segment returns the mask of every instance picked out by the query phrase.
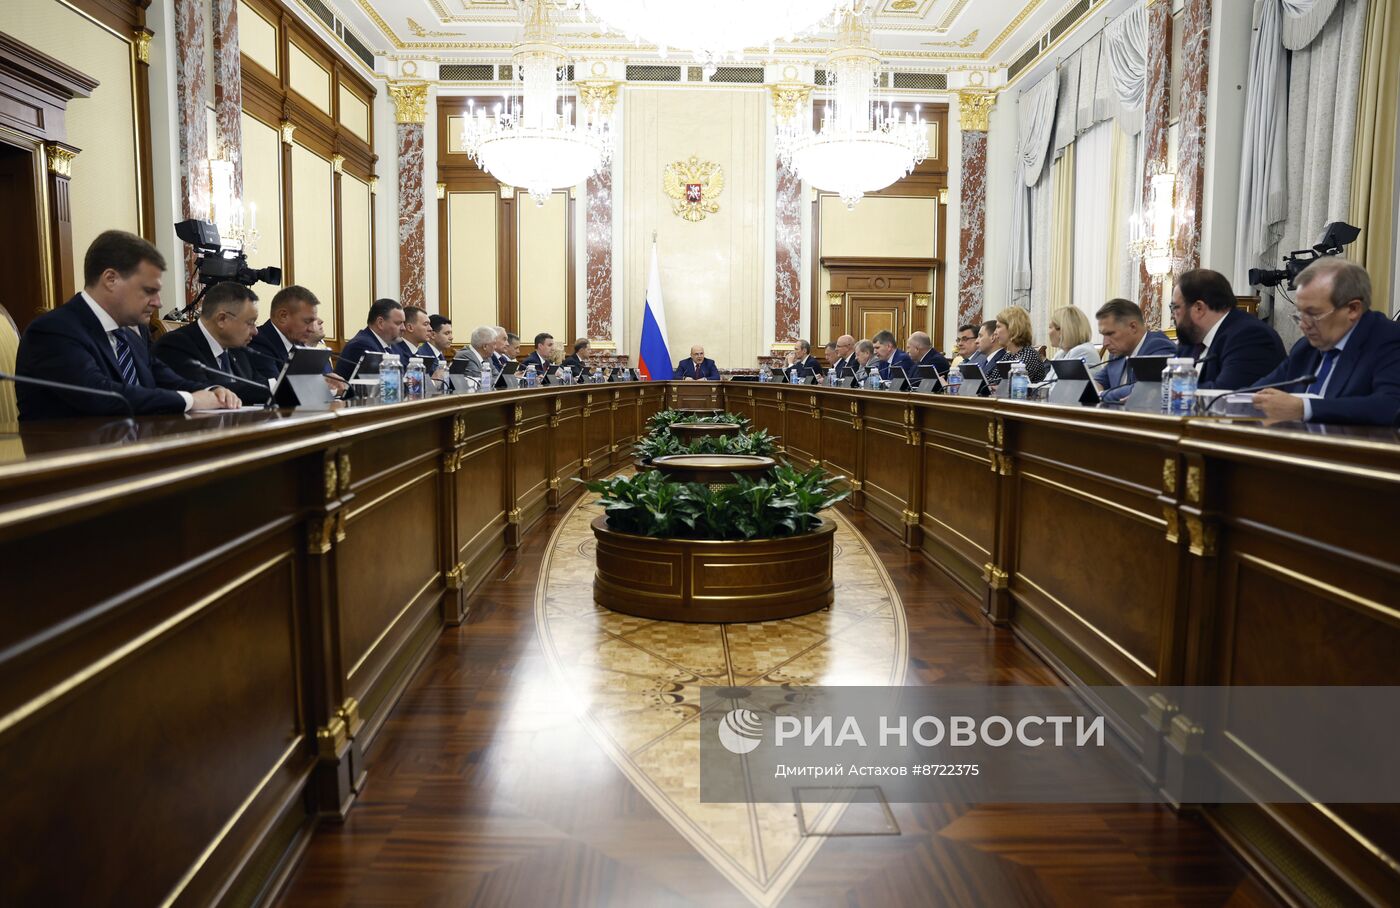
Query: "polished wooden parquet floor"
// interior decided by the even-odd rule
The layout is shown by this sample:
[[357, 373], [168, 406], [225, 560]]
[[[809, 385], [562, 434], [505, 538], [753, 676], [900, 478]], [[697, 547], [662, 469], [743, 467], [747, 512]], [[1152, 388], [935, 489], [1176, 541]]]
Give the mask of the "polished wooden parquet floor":
[[[283, 906], [400, 905], [560, 906], [745, 906], [753, 904], [645, 798], [578, 720], [576, 697], [541, 647], [536, 625], [536, 582], [553, 532], [566, 513], [548, 515], [472, 601], [469, 623], [443, 633], [368, 754], [369, 781], [345, 824], [320, 827], [280, 898]], [[778, 902], [784, 906], [1222, 906], [1252, 908], [1276, 903], [1204, 824], [1154, 806], [1078, 805], [994, 806], [892, 804], [898, 835], [838, 835], [828, 838]], [[974, 602], [939, 571], [858, 512], [845, 511], [899, 589], [908, 625], [908, 684], [1006, 682], [1055, 683], [1052, 673], [1008, 632], [987, 625]], [[852, 808], [836, 832], [875, 831], [884, 817]]]

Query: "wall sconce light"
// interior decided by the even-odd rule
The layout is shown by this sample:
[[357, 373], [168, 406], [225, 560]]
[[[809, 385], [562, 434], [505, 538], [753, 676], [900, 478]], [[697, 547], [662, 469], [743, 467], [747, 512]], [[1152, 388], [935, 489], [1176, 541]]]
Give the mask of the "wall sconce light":
[[245, 253], [256, 253], [258, 240], [256, 204], [251, 203], [246, 206], [234, 193], [234, 165], [232, 161], [221, 158], [210, 158], [207, 162], [210, 179], [210, 218], [218, 228], [222, 245], [226, 248], [242, 248]]
[[1129, 252], [1136, 258], [1140, 258], [1149, 276], [1158, 281], [1171, 275], [1175, 259], [1175, 201], [1174, 196], [1176, 176], [1174, 172], [1158, 169], [1151, 176], [1149, 199], [1141, 215], [1134, 214], [1130, 222]]

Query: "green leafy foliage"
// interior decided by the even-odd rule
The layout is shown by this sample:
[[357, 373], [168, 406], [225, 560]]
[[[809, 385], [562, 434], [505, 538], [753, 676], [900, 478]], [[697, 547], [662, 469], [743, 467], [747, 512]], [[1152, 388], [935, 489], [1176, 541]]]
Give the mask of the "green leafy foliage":
[[733, 436], [717, 437], [702, 437], [684, 445], [668, 431], [654, 431], [636, 445], [634, 451], [637, 457], [647, 463], [657, 457], [684, 454], [720, 454], [770, 456], [775, 449], [774, 439], [765, 429]]
[[820, 522], [820, 513], [845, 498], [848, 493], [834, 491], [831, 485], [842, 477], [830, 477], [820, 467], [804, 472], [782, 464], [766, 478], [754, 481], [735, 474], [735, 483], [714, 488], [702, 484], [672, 482], [657, 470], [587, 483], [588, 489], [600, 495], [610, 530], [649, 537], [724, 540], [747, 540], [791, 536], [813, 531]]
[[678, 422], [689, 424], [738, 424], [743, 431], [747, 431], [751, 424], [749, 418], [741, 414], [727, 412], [708, 416], [696, 416], [695, 414], [673, 409], [659, 411], [649, 418], [647, 424], [650, 432], [669, 430], [670, 426]]

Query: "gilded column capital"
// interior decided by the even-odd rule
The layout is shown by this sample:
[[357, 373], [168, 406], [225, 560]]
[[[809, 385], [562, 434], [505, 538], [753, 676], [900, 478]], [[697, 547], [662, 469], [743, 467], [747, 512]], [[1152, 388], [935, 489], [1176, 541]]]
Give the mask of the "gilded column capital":
[[396, 122], [400, 124], [424, 124], [426, 119], [426, 111], [428, 83], [424, 81], [407, 81], [405, 82], [390, 82], [388, 89], [396, 111]]
[[801, 110], [805, 110], [814, 87], [810, 84], [793, 82], [784, 82], [775, 84], [769, 86], [775, 114], [779, 120], [790, 120], [797, 116]]
[[292, 145], [294, 140], [294, 134], [297, 126], [287, 119], [282, 119], [279, 125], [282, 143], [288, 145]]
[[150, 65], [150, 48], [153, 32], [144, 28], [137, 28], [133, 34], [133, 47], [137, 61], [142, 64]]
[[575, 83], [581, 106], [597, 110], [601, 117], [609, 117], [613, 114], [617, 97], [618, 83], [610, 80], [586, 80]]
[[962, 131], [978, 131], [985, 132], [989, 130], [990, 111], [996, 100], [996, 93], [980, 90], [964, 90], [958, 92], [960, 127]]
[[71, 163], [80, 151], [76, 149], [56, 144], [50, 143], [45, 146], [48, 172], [66, 178], [71, 178]]
[[332, 166], [334, 174], [342, 174], [345, 160], [345, 156], [340, 154], [334, 154], [332, 157]]

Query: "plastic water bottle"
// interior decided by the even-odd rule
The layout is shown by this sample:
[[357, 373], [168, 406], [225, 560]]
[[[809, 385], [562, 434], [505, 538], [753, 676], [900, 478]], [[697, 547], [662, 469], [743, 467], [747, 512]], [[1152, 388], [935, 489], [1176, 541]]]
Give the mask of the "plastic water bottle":
[[1174, 357], [1168, 359], [1163, 370], [1161, 378], [1161, 407], [1160, 412], [1165, 413], [1171, 412], [1171, 383], [1173, 372], [1180, 359]]
[[951, 395], [956, 395], [960, 394], [963, 377], [959, 369], [951, 368], [947, 375], [947, 393]]
[[403, 382], [399, 358], [386, 356], [380, 365], [379, 376], [379, 393], [381, 403], [388, 404], [401, 402], [402, 397], [402, 388]]
[[1178, 359], [1176, 367], [1171, 371], [1170, 392], [1170, 414], [1180, 416], [1189, 416], [1194, 414], [1197, 393], [1198, 375], [1193, 361], [1188, 359]]
[[538, 386], [538, 374], [535, 366], [532, 362], [527, 369], [525, 375], [525, 387], [530, 388], [534, 388]]
[[1009, 378], [1010, 384], [1009, 398], [1015, 400], [1028, 400], [1029, 394], [1030, 378], [1025, 363], [1019, 361], [1012, 364]]
[[765, 363], [760, 368], [758, 377], [759, 383], [767, 383], [771, 382], [771, 374], [769, 368]]
[[865, 381], [867, 389], [872, 390], [879, 390], [881, 386], [881, 381], [878, 370], [868, 370]]
[[476, 390], [479, 393], [488, 393], [493, 389], [494, 375], [488, 364], [486, 365], [477, 379]]
[[604, 380], [603, 375], [603, 371], [601, 366], [595, 366], [591, 380], [592, 383], [603, 383]]
[[425, 369], [421, 359], [412, 358], [404, 371], [402, 392], [404, 400], [410, 401], [423, 399], [425, 395], [425, 389], [427, 378]]

